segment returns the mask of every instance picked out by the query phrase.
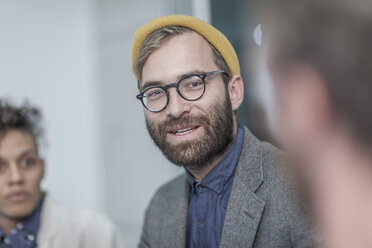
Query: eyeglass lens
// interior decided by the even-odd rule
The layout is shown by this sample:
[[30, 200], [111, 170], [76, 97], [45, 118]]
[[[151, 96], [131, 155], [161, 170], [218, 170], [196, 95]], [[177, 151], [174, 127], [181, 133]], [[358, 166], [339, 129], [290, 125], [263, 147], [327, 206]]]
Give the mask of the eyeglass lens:
[[[203, 80], [198, 76], [193, 75], [182, 79], [179, 83], [178, 88], [178, 92], [184, 99], [192, 101], [196, 100], [202, 96], [205, 90], [205, 84]], [[149, 89], [144, 92], [142, 100], [145, 106], [151, 111], [159, 111], [163, 109], [167, 104], [168, 100], [168, 96], [164, 88], [158, 87], [154, 87]]]

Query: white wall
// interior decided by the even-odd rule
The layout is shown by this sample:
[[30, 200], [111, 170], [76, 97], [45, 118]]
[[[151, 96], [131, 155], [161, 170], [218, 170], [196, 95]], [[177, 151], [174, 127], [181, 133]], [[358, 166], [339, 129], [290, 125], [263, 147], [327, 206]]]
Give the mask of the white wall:
[[92, 7], [90, 1], [80, 0], [50, 1], [44, 0], [24, 1], [2, 0], [0, 6], [0, 96], [10, 98], [19, 104], [26, 97], [33, 103], [41, 107], [45, 116], [45, 126], [49, 143], [46, 151], [47, 171], [45, 186], [57, 200], [67, 204], [83, 206], [103, 210], [104, 203], [100, 200], [103, 194], [102, 188], [103, 181], [100, 163], [102, 155], [98, 151], [98, 137], [99, 131], [97, 105], [97, 89], [95, 81], [95, 57], [92, 20]]

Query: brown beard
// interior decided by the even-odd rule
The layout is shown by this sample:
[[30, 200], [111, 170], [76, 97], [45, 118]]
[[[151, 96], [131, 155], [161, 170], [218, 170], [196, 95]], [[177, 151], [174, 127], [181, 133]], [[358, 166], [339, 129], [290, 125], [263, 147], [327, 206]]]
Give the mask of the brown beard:
[[[216, 103], [208, 112], [206, 115], [191, 117], [192, 116], [169, 119], [160, 123], [157, 123], [146, 118], [146, 123], [148, 131], [153, 140], [168, 160], [175, 164], [186, 168], [199, 169], [204, 167], [215, 158], [226, 151], [232, 142], [233, 138], [233, 113], [230, 99], [227, 92], [226, 94], [225, 101]], [[204, 129], [204, 135], [196, 140], [188, 141], [178, 144], [174, 144], [168, 141], [167, 136], [170, 129], [178, 126], [186, 126], [190, 127], [197, 126], [202, 126]]]

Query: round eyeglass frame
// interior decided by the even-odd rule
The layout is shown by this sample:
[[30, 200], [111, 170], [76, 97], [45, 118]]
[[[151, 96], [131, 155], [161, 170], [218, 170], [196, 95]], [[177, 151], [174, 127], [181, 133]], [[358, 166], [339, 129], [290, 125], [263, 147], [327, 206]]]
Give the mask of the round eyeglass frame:
[[[148, 88], [136, 96], [137, 99], [141, 101], [144, 107], [149, 111], [155, 113], [161, 112], [162, 111], [168, 106], [169, 102], [169, 94], [168, 89], [172, 87], [176, 87], [177, 91], [177, 92], [184, 100], [191, 101], [196, 101], [200, 99], [204, 94], [206, 90], [206, 86], [205, 79], [209, 76], [215, 75], [220, 73], [224, 74], [227, 76], [229, 75], [223, 70], [215, 70], [217, 71], [208, 72], [201, 75], [195, 74], [188, 75], [182, 78], [177, 82], [165, 85], [166, 86], [153, 86]], [[189, 99], [182, 95], [182, 94], [179, 89], [179, 84], [184, 80], [191, 77], [195, 77], [195, 76], [200, 78], [202, 81], [204, 85], [203, 91], [200, 96], [194, 99]], [[143, 99], [144, 94], [149, 90], [154, 88], [158, 88], [162, 90], [166, 93], [167, 100], [164, 107], [163, 108], [159, 110], [155, 110], [155, 111], [148, 108], [144, 102]]]

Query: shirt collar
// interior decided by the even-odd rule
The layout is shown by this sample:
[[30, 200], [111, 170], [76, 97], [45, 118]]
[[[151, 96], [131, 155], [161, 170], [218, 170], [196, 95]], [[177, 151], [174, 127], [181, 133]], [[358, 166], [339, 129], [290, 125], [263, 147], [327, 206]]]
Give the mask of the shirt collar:
[[31, 215], [27, 217], [22, 221], [23, 227], [25, 229], [36, 235], [38, 231], [39, 228], [41, 211], [45, 196], [45, 194], [43, 193], [36, 208]]
[[224, 156], [209, 173], [205, 176], [201, 182], [199, 182], [186, 170], [187, 179], [193, 190], [195, 190], [195, 186], [199, 184], [219, 194], [221, 193], [223, 189], [225, 184], [231, 179], [234, 173], [237, 164], [239, 160], [244, 140], [244, 128], [238, 125], [237, 133], [235, 139], [232, 144], [228, 151]]

